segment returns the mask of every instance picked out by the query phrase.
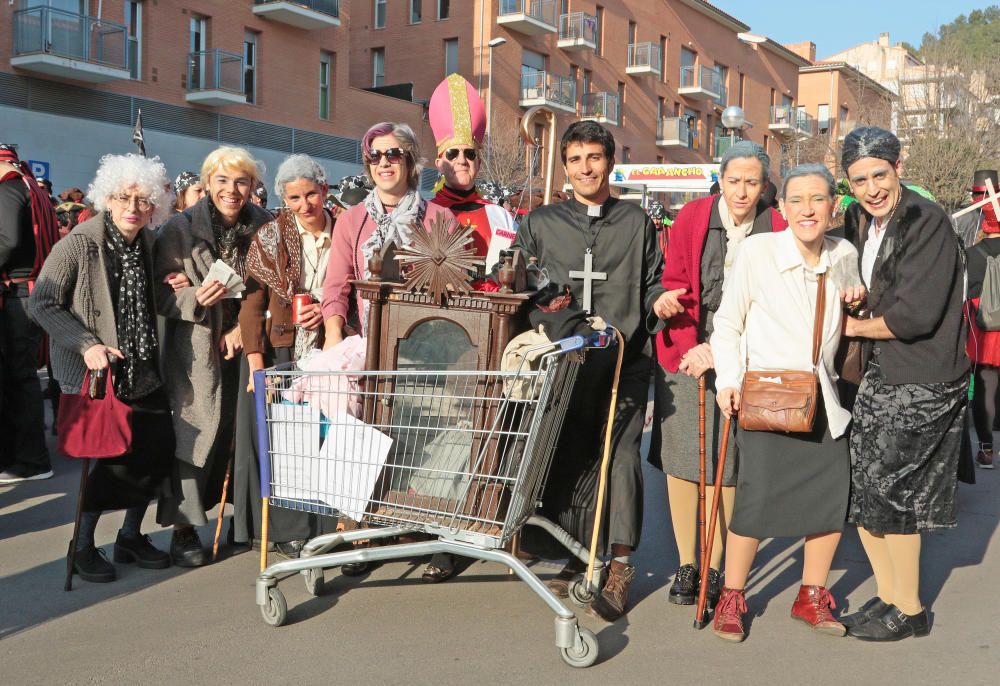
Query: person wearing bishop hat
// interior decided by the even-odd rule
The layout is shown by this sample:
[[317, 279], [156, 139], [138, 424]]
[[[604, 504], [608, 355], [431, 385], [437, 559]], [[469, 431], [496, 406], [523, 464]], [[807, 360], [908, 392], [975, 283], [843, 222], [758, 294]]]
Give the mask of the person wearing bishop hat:
[[[609, 551], [612, 557], [607, 583], [591, 607], [604, 620], [614, 621], [627, 612], [629, 586], [637, 573], [630, 557], [639, 544], [643, 509], [643, 485], [640, 446], [653, 359], [651, 336], [663, 327], [664, 290], [661, 284], [662, 260], [654, 224], [639, 205], [610, 196], [609, 176], [615, 160], [615, 141], [611, 133], [597, 122], [583, 121], [572, 123], [561, 138], [561, 156], [565, 173], [573, 189], [572, 197], [561, 203], [539, 207], [523, 218], [513, 245], [527, 258], [535, 257], [554, 283], [569, 285], [576, 306], [618, 328], [624, 350], [613, 423], [607, 426], [618, 351], [614, 348], [590, 351], [576, 381], [543, 496], [543, 514], [557, 523], [579, 541], [589, 545], [594, 524], [595, 498], [606, 429], [611, 431], [612, 447], [599, 553]], [[556, 594], [565, 593], [565, 583], [581, 570], [572, 560], [549, 585]]]
[[509, 212], [481, 196], [476, 187], [476, 180], [483, 163], [483, 145], [486, 128], [486, 112], [482, 101], [474, 87], [459, 74], [453, 72], [436, 87], [429, 102], [428, 119], [435, 138], [437, 156], [434, 164], [443, 177], [443, 185], [430, 202], [452, 210], [461, 226], [471, 226], [477, 257], [486, 261], [486, 272], [499, 260], [499, 252], [509, 248], [516, 232], [516, 226]]

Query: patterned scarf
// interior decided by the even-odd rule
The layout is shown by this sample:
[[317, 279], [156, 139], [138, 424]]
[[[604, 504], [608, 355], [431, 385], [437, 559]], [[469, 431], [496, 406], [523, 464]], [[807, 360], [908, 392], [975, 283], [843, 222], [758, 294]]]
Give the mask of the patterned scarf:
[[[246, 268], [247, 274], [276, 293], [286, 302], [291, 302], [300, 281], [302, 254], [301, 242], [294, 215], [290, 210], [282, 210], [276, 219], [261, 227], [252, 241], [246, 256]], [[282, 263], [282, 255], [287, 255], [287, 263]]]
[[236, 223], [231, 227], [225, 227], [222, 216], [209, 198], [208, 204], [213, 232], [219, 257], [243, 279], [246, 279], [246, 257], [250, 242], [255, 232], [254, 228], [250, 223], [249, 212], [245, 207], [241, 211]]
[[112, 221], [110, 215], [105, 214], [105, 233], [107, 244], [117, 263], [119, 290], [117, 301], [117, 326], [118, 346], [125, 358], [118, 366], [118, 376], [122, 379], [121, 386], [124, 398], [131, 398], [137, 389], [140, 364], [152, 359], [157, 347], [157, 338], [154, 318], [149, 308], [148, 277], [143, 255], [145, 237], [140, 233], [130, 246]]
[[365, 207], [369, 216], [376, 226], [372, 236], [362, 244], [361, 249], [365, 259], [365, 278], [369, 279], [371, 275], [367, 265], [369, 259], [389, 241], [393, 240], [401, 247], [409, 246], [411, 241], [410, 237], [413, 223], [422, 224], [426, 210], [426, 203], [415, 190], [409, 190], [390, 214], [386, 212], [377, 192], [371, 192], [365, 200]]

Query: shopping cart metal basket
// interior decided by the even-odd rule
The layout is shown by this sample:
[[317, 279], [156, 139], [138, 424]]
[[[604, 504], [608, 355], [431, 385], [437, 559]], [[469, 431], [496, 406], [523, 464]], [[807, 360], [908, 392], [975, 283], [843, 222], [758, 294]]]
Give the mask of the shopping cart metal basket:
[[[309, 593], [318, 593], [323, 581], [323, 570], [347, 564], [409, 558], [440, 552], [503, 564], [525, 582], [555, 612], [556, 645], [564, 661], [575, 667], [591, 666], [598, 657], [598, 640], [522, 561], [504, 549], [529, 519], [570, 542], [573, 553], [585, 560], [587, 552], [554, 524], [535, 515], [573, 387], [586, 348], [614, 345], [615, 335], [610, 331], [564, 339], [526, 352], [524, 358], [535, 362], [512, 371], [405, 370], [350, 372], [305, 372], [286, 367], [254, 372], [264, 518], [269, 505], [343, 517], [362, 523], [363, 528], [320, 536], [306, 543], [299, 558], [263, 567], [256, 585], [256, 601], [266, 622], [277, 627], [285, 622], [288, 606], [278, 586], [279, 575], [302, 573]], [[416, 533], [432, 535], [437, 539], [330, 552], [334, 548], [360, 541], [376, 541]]]

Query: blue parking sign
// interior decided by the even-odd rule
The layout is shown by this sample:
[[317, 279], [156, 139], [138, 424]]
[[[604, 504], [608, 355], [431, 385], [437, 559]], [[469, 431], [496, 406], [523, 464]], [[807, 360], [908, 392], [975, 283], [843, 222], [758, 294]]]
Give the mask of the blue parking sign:
[[50, 179], [50, 163], [45, 161], [28, 160], [32, 174], [39, 180]]

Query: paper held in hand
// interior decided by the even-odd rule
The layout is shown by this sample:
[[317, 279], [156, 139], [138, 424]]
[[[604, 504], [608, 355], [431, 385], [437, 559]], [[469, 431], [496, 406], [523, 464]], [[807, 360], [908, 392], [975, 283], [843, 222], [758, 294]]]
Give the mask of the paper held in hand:
[[228, 290], [224, 298], [241, 298], [243, 293], [246, 289], [245, 284], [241, 277], [230, 267], [223, 260], [219, 259], [212, 265], [203, 282], [206, 283], [213, 280], [218, 281]]

